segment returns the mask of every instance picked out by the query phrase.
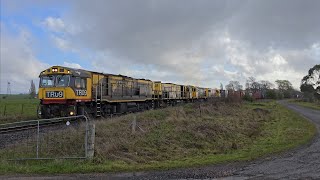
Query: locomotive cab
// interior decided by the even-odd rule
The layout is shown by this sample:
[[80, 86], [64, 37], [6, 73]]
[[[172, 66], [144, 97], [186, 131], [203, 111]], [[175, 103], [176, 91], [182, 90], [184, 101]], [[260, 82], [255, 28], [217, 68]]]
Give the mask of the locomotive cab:
[[44, 118], [58, 117], [71, 116], [77, 115], [79, 112], [77, 106], [83, 102], [91, 101], [91, 75], [86, 71], [58, 66], [54, 66], [41, 72], [39, 76], [40, 79], [39, 84], [39, 91], [40, 107], [38, 111], [39, 117]]

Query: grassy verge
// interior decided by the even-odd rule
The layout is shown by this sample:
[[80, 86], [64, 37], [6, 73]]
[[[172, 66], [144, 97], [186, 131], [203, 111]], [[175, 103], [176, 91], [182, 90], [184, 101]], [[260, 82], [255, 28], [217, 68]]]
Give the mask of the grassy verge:
[[[260, 103], [251, 103], [240, 105], [234, 104], [206, 103], [201, 105], [201, 115], [198, 104], [188, 104], [183, 106], [150, 111], [136, 114], [138, 127], [136, 132], [132, 133], [130, 125], [134, 115], [131, 114], [106, 121], [100, 121], [96, 122], [95, 158], [90, 161], [70, 160], [36, 161], [18, 162], [14, 163], [3, 160], [0, 165], [0, 174], [17, 173], [74, 173], [103, 172], [135, 171], [140, 170], [166, 169], [207, 165], [232, 161], [251, 160], [262, 156], [287, 150], [306, 143], [313, 137], [316, 132], [314, 125], [297, 114], [274, 102], [264, 102]], [[6, 155], [6, 149], [1, 149], [0, 156]]]
[[30, 99], [28, 95], [9, 95], [8, 97], [4, 98], [2, 97], [5, 95], [0, 95], [0, 124], [18, 121], [21, 120], [36, 119], [37, 117], [37, 108], [39, 103], [39, 99]]
[[290, 100], [290, 103], [292, 103], [305, 107], [317, 110], [320, 110], [320, 102], [318, 103], [314, 103], [301, 101], [295, 100]]

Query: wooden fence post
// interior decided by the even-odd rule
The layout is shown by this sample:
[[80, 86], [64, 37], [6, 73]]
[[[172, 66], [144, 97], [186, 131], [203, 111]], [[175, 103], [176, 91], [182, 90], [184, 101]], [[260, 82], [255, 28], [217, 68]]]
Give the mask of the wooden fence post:
[[22, 104], [21, 113], [22, 116], [23, 114], [24, 108], [24, 104]]
[[134, 118], [131, 125], [132, 127], [132, 133], [133, 135], [136, 131], [136, 115], [134, 115]]
[[6, 103], [4, 106], [4, 110], [3, 114], [5, 117], [6, 113]]
[[89, 121], [88, 130], [88, 138], [87, 136], [88, 140], [87, 153], [87, 158], [92, 159], [94, 156], [94, 152], [95, 136], [95, 124]]

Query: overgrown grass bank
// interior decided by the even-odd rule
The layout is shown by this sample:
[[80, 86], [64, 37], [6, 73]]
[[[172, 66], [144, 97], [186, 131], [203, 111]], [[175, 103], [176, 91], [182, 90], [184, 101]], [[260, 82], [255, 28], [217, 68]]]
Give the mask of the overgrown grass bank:
[[[91, 161], [82, 161], [78, 160], [70, 161], [63, 160], [31, 162], [21, 162], [15, 163], [2, 161], [0, 167], [0, 173], [69, 173], [133, 171], [141, 170], [162, 169], [197, 166], [243, 160], [251, 160], [261, 156], [279, 152], [307, 143], [313, 137], [316, 132], [314, 125], [297, 114], [283, 107], [275, 102], [263, 102], [259, 103], [234, 104], [214, 103], [203, 103], [199, 109], [199, 104], [189, 104], [182, 106], [150, 111], [118, 117], [111, 120], [100, 121], [96, 122], [95, 158]], [[134, 134], [130, 125], [135, 115], [137, 120], [137, 127]]]

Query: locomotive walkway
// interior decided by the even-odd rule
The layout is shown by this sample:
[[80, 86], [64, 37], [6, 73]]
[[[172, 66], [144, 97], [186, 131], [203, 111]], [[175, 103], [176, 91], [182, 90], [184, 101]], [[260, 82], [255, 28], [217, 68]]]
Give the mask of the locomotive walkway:
[[[270, 157], [250, 162], [242, 162], [219, 165], [205, 166], [207, 167], [192, 168], [164, 171], [156, 171], [132, 173], [110, 174], [77, 174], [53, 176], [0, 176], [0, 179], [4, 178], [7, 179], [193, 179], [220, 178], [229, 180], [238, 179], [320, 179], [320, 137], [317, 135], [311, 143], [280, 155]], [[290, 104], [284, 101], [280, 101], [280, 103], [304, 116], [314, 123], [319, 131], [320, 129], [320, 111], [310, 109], [299, 106], [298, 105]]]

